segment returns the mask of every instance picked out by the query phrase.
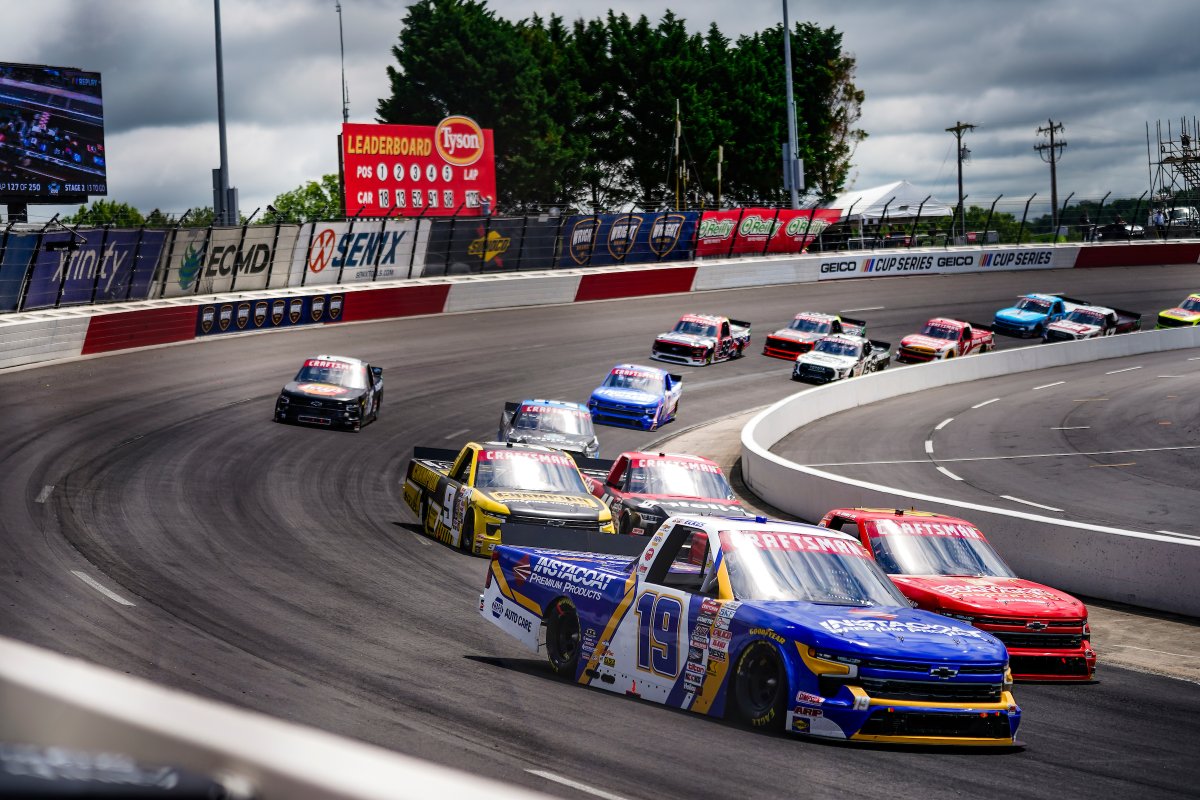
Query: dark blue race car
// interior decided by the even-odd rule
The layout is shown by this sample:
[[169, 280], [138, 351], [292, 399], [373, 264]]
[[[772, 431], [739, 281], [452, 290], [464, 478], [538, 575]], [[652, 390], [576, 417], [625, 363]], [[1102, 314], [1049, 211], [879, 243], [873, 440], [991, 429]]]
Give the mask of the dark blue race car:
[[627, 363], [614, 366], [602, 384], [592, 394], [588, 406], [594, 421], [599, 423], [653, 430], [676, 418], [682, 387], [682, 377], [658, 368]]

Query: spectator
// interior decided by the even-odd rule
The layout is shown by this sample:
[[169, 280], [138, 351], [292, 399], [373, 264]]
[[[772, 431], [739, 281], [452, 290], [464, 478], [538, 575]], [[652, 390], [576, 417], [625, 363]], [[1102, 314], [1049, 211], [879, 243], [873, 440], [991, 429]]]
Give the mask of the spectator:
[[1155, 210], [1152, 220], [1159, 238], [1162, 239], [1167, 239], [1167, 226], [1165, 216], [1161, 208]]
[[1093, 240], [1094, 228], [1090, 220], [1088, 213], [1085, 210], [1082, 214], [1080, 223], [1082, 240], [1085, 242], [1089, 242]]

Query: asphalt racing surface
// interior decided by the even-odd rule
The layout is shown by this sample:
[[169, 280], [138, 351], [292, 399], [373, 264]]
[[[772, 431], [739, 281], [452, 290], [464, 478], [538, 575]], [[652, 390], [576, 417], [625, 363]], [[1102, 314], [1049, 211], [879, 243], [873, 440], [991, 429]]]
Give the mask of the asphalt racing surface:
[[[897, 342], [931, 316], [945, 314], [983, 322], [1023, 291], [1057, 291], [1154, 315], [1200, 287], [1194, 266], [861, 280], [434, 317], [237, 337], [0, 373], [6, 416], [0, 454], [0, 634], [191, 692], [564, 797], [672, 798], [787, 797], [1194, 797], [1200, 776], [1200, 686], [1183, 681], [1113, 668], [1092, 686], [1018, 685], [1024, 749], [1002, 752], [920, 750], [838, 745], [771, 735], [562, 682], [539, 659], [479, 617], [476, 604], [487, 564], [417, 534], [398, 487], [413, 445], [457, 447], [470, 438], [492, 437], [504, 402], [530, 396], [584, 400], [610, 366], [621, 361], [645, 362], [652, 338], [686, 311], [710, 311], [753, 321], [753, 350], [741, 361], [681, 371], [685, 376], [679, 421], [656, 433], [600, 428], [605, 458], [693, 425], [796, 392], [787, 362], [758, 355], [764, 336], [802, 310], [847, 311], [868, 321], [871, 338]], [[380, 420], [357, 434], [274, 424], [273, 399], [304, 358], [320, 352], [357, 356], [384, 367], [385, 396]], [[921, 416], [878, 415], [867, 422], [887, 446], [854, 461], [919, 457], [933, 423], [963, 413], [956, 398], [938, 398]], [[1044, 473], [955, 463], [950, 468], [983, 489], [1037, 501]], [[981, 423], [935, 433], [937, 457], [982, 447], [989, 423], [1034, 426], [1036, 419], [1008, 419], [1000, 401]], [[1162, 396], [1168, 380], [1155, 378], [1145, 413], [1194, 430], [1196, 415]], [[1110, 487], [1080, 483], [1070, 513], [1108, 503]], [[1184, 375], [1187, 353], [1176, 363], [1147, 365], [1141, 372]], [[1195, 482], [1178, 475], [1163, 496], [1188, 498]], [[1155, 461], [1154, 481], [1170, 477], [1169, 464]], [[1078, 419], [1060, 408], [1042, 422]], [[1093, 382], [1081, 386], [1090, 396], [1111, 387]], [[591, 796], [546, 774], [593, 789]], [[1160, 526], [1181, 525], [1170, 509]], [[1015, 396], [1013, 386], [980, 394]], [[1130, 476], [1115, 466], [1109, 482]], [[1029, 344], [1001, 338], [1000, 348]]]

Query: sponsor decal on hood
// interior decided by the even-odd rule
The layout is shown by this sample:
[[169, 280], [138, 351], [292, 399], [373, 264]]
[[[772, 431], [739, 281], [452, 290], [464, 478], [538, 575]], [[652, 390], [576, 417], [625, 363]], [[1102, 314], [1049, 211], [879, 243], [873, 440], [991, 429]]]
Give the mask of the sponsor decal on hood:
[[955, 342], [917, 334], [903, 338], [902, 346], [915, 346], [928, 348], [939, 351], [951, 348]]

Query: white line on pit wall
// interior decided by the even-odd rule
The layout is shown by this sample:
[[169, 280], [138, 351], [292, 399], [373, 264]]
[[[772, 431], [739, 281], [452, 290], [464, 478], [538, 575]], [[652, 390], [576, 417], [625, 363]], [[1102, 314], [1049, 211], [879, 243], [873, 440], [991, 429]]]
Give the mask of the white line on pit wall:
[[125, 599], [119, 595], [105, 587], [88, 575], [80, 571], [72, 570], [72, 573], [82, 581], [103, 595], [114, 601], [122, 605], [131, 607], [135, 604]]
[[1018, 498], [1006, 495], [1001, 495], [1002, 498], [1015, 502], [1055, 512], [1062, 512], [1062, 509], [1057, 508]]
[[1143, 368], [1140, 366], [1135, 366], [1128, 368], [1110, 371], [1109, 371], [1104, 374], [1109, 375], [1116, 374], [1135, 370]]
[[39, 494], [35, 499], [35, 503], [45, 503], [49, 498], [54, 488], [54, 485], [45, 485]]
[[937, 466], [937, 470], [945, 475], [951, 479], [957, 481], [962, 481], [963, 479], [945, 468], [941, 466]]
[[526, 769], [526, 772], [556, 783], [573, 788], [581, 792], [609, 800], [626, 800], [622, 796], [579, 782], [542, 770]]
[[1039, 390], [1065, 384], [1065, 381], [1057, 381], [1052, 383], [1042, 385], [1034, 387], [1032, 390]]
[[926, 440], [924, 443], [925, 452], [928, 454], [933, 454], [933, 444], [932, 440]]
[[883, 310], [886, 308], [879, 305], [879, 307], [869, 307], [846, 309], [839, 311], [839, 313], [851, 313], [868, 311]]
[[977, 404], [972, 406], [971, 409], [977, 409], [998, 401], [1000, 398], [994, 398]]
[[948, 418], [939, 423], [935, 428], [935, 431], [939, 431], [943, 429], [947, 425], [954, 420], [953, 416], [952, 418]]

